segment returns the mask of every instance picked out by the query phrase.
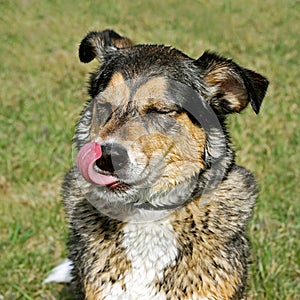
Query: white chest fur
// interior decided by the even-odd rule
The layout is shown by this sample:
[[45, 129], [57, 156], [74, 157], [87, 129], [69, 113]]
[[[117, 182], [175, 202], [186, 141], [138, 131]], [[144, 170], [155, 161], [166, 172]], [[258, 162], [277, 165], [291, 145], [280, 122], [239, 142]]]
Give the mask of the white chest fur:
[[124, 235], [123, 246], [126, 250], [127, 255], [132, 267], [125, 275], [124, 281], [126, 288], [125, 292], [118, 284], [108, 287], [106, 295], [106, 300], [156, 300], [162, 300], [166, 299], [166, 295], [162, 292], [158, 293], [154, 285], [154, 281], [162, 278], [164, 268], [170, 265], [174, 265], [178, 250], [176, 244], [175, 234], [172, 227], [168, 221], [158, 221], [151, 223], [128, 223], [124, 229]]

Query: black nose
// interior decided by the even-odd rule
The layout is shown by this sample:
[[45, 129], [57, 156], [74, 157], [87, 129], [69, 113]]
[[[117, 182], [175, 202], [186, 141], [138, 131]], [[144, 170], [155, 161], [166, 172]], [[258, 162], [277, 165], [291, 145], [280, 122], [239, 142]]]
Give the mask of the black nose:
[[126, 166], [129, 161], [129, 159], [127, 151], [122, 145], [116, 144], [103, 144], [105, 145], [101, 145], [102, 155], [95, 163], [101, 170], [106, 171], [110, 173], [113, 173], [122, 169]]

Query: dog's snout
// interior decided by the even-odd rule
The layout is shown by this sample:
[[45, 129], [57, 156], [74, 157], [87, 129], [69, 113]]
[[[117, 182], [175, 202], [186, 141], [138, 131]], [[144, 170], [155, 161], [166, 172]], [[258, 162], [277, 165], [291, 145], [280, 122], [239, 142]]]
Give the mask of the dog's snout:
[[127, 151], [122, 145], [116, 144], [105, 144], [101, 146], [102, 154], [102, 155], [97, 161], [96, 159], [96, 164], [101, 170], [106, 171], [110, 173], [113, 173], [122, 169], [126, 166], [129, 161], [129, 159]]

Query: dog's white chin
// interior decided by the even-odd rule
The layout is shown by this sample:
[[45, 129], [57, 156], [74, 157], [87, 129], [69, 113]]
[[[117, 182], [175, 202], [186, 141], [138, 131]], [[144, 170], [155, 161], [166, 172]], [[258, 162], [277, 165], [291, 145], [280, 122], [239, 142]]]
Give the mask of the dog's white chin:
[[71, 270], [72, 272], [73, 265], [72, 261], [68, 259], [64, 259], [60, 264], [53, 269], [51, 271], [43, 283], [45, 284], [53, 282], [58, 283], [70, 283], [72, 279]]
[[105, 215], [113, 219], [117, 219], [124, 222], [150, 222], [165, 218], [166, 217], [179, 207], [185, 204], [186, 200], [189, 199], [194, 190], [196, 182], [194, 179], [178, 185], [172, 189], [164, 191], [154, 191], [148, 188], [143, 188], [141, 189], [132, 187], [124, 193], [115, 193], [106, 189], [100, 189], [90, 186], [87, 199], [93, 206], [95, 208]]

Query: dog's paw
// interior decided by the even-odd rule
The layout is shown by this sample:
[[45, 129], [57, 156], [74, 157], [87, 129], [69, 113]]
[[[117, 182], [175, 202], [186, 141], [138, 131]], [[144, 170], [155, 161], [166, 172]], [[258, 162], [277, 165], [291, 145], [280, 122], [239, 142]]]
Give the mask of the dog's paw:
[[53, 282], [60, 283], [70, 283], [72, 278], [71, 271], [73, 267], [73, 264], [71, 260], [67, 259], [65, 259], [57, 266], [52, 270], [44, 281], [43, 283], [45, 284]]

